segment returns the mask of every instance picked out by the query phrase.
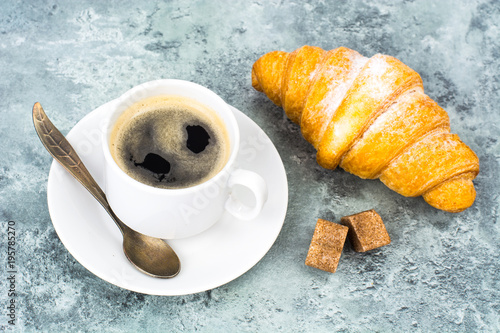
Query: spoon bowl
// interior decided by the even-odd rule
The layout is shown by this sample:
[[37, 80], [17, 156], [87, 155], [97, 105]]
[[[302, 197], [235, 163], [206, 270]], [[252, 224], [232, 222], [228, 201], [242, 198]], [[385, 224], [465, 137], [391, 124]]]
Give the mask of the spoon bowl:
[[111, 217], [122, 233], [123, 239], [123, 249], [126, 256], [131, 263], [140, 271], [151, 276], [161, 278], [171, 278], [176, 276], [180, 270], [180, 262], [178, 256], [174, 251], [163, 239], [147, 236], [132, 229], [123, 223], [115, 214], [111, 208], [104, 193], [88, 171], [72, 146], [48, 118], [38, 101], [33, 107], [33, 120], [35, 129], [40, 139], [45, 147], [53, 157], [57, 161], [81, 183], [94, 197], [102, 206]]

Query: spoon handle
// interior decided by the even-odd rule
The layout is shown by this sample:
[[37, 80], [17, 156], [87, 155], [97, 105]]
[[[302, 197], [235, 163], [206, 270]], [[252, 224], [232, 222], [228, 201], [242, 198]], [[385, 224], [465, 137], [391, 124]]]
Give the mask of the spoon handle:
[[98, 201], [109, 213], [111, 211], [105, 195], [84, 165], [74, 149], [61, 132], [54, 126], [45, 113], [41, 105], [38, 102], [33, 105], [33, 120], [35, 129], [41, 141], [45, 147], [53, 157], [57, 161], [79, 181]]

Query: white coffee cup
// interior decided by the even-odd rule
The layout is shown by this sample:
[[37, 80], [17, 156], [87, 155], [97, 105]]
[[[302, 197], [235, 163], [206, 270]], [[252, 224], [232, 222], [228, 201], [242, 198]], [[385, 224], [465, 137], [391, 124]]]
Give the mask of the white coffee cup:
[[[148, 82], [132, 88], [115, 101], [104, 126], [102, 145], [104, 156], [105, 191], [109, 203], [117, 216], [130, 227], [144, 234], [165, 239], [173, 239], [189, 237], [201, 233], [215, 224], [223, 215], [226, 210], [237, 219], [250, 220], [257, 217], [267, 199], [267, 186], [265, 180], [257, 173], [239, 168], [236, 163], [240, 142], [240, 134], [237, 122], [229, 106], [217, 95], [209, 89], [194, 83], [180, 80], [165, 79]], [[144, 184], [132, 178], [121, 169], [112, 157], [109, 146], [110, 135], [117, 118], [133, 104], [146, 98], [162, 95], [174, 95], [193, 99], [207, 106], [216, 112], [225, 124], [230, 142], [230, 154], [226, 164], [215, 176], [200, 184], [190, 187], [178, 189], [170, 189], [158, 188]], [[232, 193], [236, 186], [243, 186], [250, 190], [253, 195], [252, 205]]]

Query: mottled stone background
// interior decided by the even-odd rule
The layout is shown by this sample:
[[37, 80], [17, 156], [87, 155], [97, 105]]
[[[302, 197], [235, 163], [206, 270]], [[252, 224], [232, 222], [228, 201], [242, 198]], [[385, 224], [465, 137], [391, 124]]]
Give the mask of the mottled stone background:
[[[496, 1], [307, 1], [152, 1], [147, 5], [134, 1], [38, 1], [24, 2], [7, 0], [0, 3], [0, 232], [2, 279], [0, 286], [0, 329], [21, 331], [114, 332], [128, 331], [219, 332], [448, 331], [471, 332], [500, 330], [499, 195], [500, 123], [500, 3]], [[37, 139], [31, 121], [31, 106], [39, 100], [65, 134], [86, 114], [141, 82], [160, 78], [177, 78], [194, 81], [212, 89], [259, 124], [274, 142], [286, 167], [289, 184], [289, 208], [282, 232], [268, 254], [251, 270], [231, 283], [204, 293], [179, 297], [149, 296], [123, 290], [96, 277], [74, 260], [59, 240], [50, 221], [46, 200], [46, 186], [51, 158]], [[403, 198], [377, 181], [362, 180], [341, 170], [329, 171], [316, 166], [314, 149], [301, 138], [297, 127], [284, 117], [281, 110], [250, 87], [250, 72], [253, 62], [264, 53], [276, 49], [290, 51], [305, 44], [320, 46], [329, 49], [344, 45], [369, 56], [379, 52], [395, 56], [422, 74], [427, 93], [449, 112], [453, 129], [480, 157], [481, 171], [475, 182], [479, 194], [473, 207], [460, 214], [448, 214], [431, 208], [420, 198]], [[330, 274], [303, 265], [317, 217], [338, 221], [341, 216], [373, 208], [383, 216], [392, 239], [392, 245], [360, 255], [346, 245], [337, 273]], [[18, 240], [17, 309], [16, 326], [7, 325], [6, 254], [8, 220], [15, 221]]]

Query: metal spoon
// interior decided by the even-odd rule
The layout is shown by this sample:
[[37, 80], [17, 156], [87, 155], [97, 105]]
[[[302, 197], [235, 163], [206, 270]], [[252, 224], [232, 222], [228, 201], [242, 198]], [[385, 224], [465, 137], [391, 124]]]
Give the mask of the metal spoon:
[[123, 249], [126, 256], [133, 265], [139, 270], [144, 273], [154, 277], [165, 278], [171, 278], [177, 275], [180, 269], [180, 262], [178, 257], [171, 247], [163, 240], [159, 238], [150, 237], [135, 231], [123, 223], [113, 212], [108, 202], [104, 193], [88, 171], [69, 142], [52, 123], [47, 116], [38, 101], [33, 108], [33, 120], [36, 131], [40, 139], [49, 153], [87, 189], [97, 200], [104, 208], [114, 221], [120, 230], [123, 236]]

